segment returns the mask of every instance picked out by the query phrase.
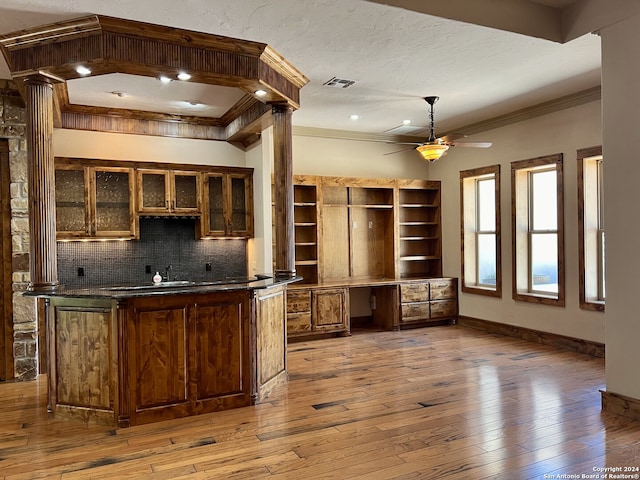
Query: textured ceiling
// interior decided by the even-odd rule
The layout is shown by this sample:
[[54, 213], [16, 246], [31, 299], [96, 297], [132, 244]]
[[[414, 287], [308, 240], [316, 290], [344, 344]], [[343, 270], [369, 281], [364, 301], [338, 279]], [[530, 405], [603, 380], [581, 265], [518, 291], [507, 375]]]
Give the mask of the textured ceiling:
[[[57, 0], [3, 0], [0, 10], [0, 34], [94, 13], [268, 43], [311, 80], [301, 91], [301, 107], [293, 116], [294, 125], [299, 126], [373, 133], [381, 133], [397, 127], [406, 119], [417, 125], [427, 124], [427, 106], [421, 98], [428, 95], [440, 95], [436, 113], [437, 131], [446, 131], [596, 86], [600, 83], [600, 40], [597, 35], [587, 34], [564, 44], [498, 29], [470, 24], [364, 0], [233, 0], [193, 0], [182, 2], [163, 0]], [[70, 86], [70, 96], [82, 95], [82, 102], [91, 103], [92, 88], [110, 101], [118, 100], [108, 92], [139, 88], [121, 83], [114, 87], [105, 79], [94, 79], [80, 90]], [[575, 3], [568, 0], [534, 0], [559, 12]], [[333, 77], [356, 81], [345, 89], [322, 85]], [[225, 107], [215, 104], [216, 97], [203, 93], [201, 100], [215, 112]], [[0, 59], [0, 76], [9, 78], [8, 69]], [[185, 101], [190, 93], [175, 93], [174, 101]], [[515, 5], [532, 3], [524, 0], [501, 0]], [[360, 120], [350, 120], [352, 114], [360, 115]]]

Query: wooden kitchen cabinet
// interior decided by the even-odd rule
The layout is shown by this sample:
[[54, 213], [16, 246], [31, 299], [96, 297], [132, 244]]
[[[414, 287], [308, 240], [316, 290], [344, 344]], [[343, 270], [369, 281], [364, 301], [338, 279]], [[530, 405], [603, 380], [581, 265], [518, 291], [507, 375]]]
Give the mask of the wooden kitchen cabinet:
[[241, 173], [204, 173], [203, 178], [203, 208], [201, 224], [201, 237], [252, 237], [254, 233], [253, 216], [253, 185], [252, 172]]
[[187, 215], [200, 213], [200, 201], [201, 197], [200, 190], [200, 173], [195, 171], [186, 171], [151, 169], [137, 169], [138, 211], [142, 214], [164, 215], [181, 214]]
[[349, 332], [349, 297], [347, 288], [320, 288], [312, 290], [312, 330], [316, 332]]
[[123, 400], [128, 403], [129, 417], [132, 425], [243, 406], [251, 404], [249, 340], [249, 293], [244, 291], [217, 294], [213, 296], [177, 296], [129, 299], [126, 311], [128, 366], [126, 371], [129, 396]]
[[400, 284], [400, 309], [399, 324], [400, 328], [412, 325], [447, 320], [455, 321], [458, 314], [457, 291], [457, 279], [453, 278], [433, 279]]
[[349, 297], [347, 288], [311, 288], [307, 289], [287, 290], [287, 337], [291, 338], [308, 336], [317, 334], [336, 333], [348, 334], [350, 330], [349, 309]]
[[55, 177], [56, 187], [56, 226], [58, 239], [111, 238], [137, 238], [137, 220], [134, 207], [134, 178], [133, 169], [121, 167], [83, 166], [60, 163], [56, 165]]

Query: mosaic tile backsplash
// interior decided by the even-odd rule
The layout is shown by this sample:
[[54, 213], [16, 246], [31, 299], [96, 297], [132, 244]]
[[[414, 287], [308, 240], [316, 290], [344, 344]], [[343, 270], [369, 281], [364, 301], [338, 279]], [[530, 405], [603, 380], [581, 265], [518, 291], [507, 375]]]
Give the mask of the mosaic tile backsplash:
[[[131, 241], [81, 242], [58, 242], [58, 278], [60, 283], [66, 287], [77, 288], [111, 285], [143, 284], [152, 282], [152, 278], [157, 270], [163, 277], [169, 265], [169, 280], [213, 281], [236, 277], [243, 277], [247, 275], [246, 253], [246, 239], [195, 240], [195, 219], [170, 218], [140, 218], [140, 239]], [[83, 270], [84, 276], [77, 275], [79, 268]], [[150, 267], [151, 273], [145, 273], [146, 266]], [[211, 271], [206, 270], [207, 263], [211, 264]]]

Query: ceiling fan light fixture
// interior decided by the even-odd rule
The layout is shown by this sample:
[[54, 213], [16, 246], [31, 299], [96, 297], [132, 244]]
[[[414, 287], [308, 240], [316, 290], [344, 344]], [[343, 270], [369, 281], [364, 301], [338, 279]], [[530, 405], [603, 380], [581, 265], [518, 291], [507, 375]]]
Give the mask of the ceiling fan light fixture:
[[449, 148], [449, 145], [436, 143], [432, 144], [428, 143], [416, 147], [416, 149], [424, 159], [430, 162], [437, 160], [443, 156]]

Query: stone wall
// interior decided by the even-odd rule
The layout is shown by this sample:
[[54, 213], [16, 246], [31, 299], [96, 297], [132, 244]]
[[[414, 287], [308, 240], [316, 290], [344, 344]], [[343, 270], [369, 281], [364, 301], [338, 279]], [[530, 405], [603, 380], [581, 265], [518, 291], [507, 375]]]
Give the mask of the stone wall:
[[30, 380], [35, 378], [38, 372], [38, 337], [35, 299], [21, 296], [30, 282], [29, 269], [29, 237], [27, 169], [27, 150], [25, 134], [26, 123], [24, 103], [12, 81], [0, 79], [0, 138], [7, 138], [9, 143], [11, 214], [13, 300], [13, 322], [14, 338], [13, 347], [15, 379], [20, 380]]

